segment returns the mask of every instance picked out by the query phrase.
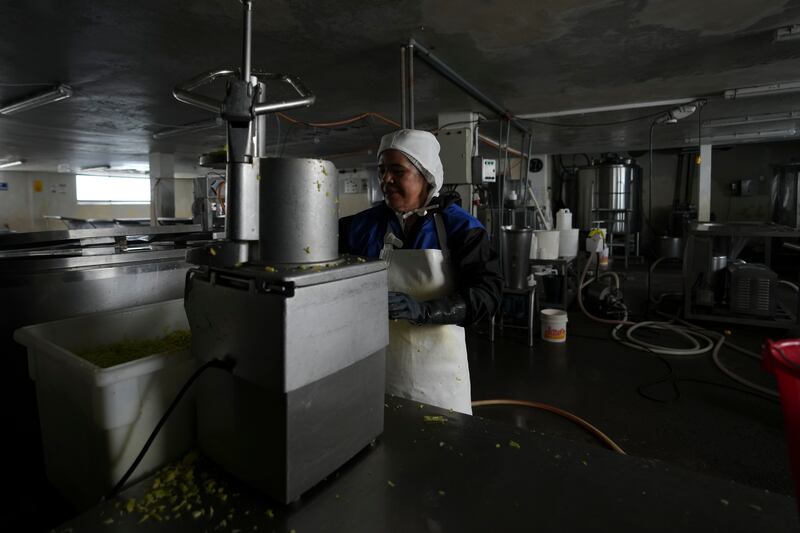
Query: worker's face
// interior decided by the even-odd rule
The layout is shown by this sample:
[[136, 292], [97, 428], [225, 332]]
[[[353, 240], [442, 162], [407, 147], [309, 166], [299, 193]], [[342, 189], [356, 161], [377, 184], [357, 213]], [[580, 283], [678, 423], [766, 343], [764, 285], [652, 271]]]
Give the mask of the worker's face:
[[381, 153], [378, 168], [382, 191], [389, 206], [394, 210], [400, 212], [406, 212], [423, 207], [428, 193], [429, 186], [426, 179], [401, 151], [390, 149]]

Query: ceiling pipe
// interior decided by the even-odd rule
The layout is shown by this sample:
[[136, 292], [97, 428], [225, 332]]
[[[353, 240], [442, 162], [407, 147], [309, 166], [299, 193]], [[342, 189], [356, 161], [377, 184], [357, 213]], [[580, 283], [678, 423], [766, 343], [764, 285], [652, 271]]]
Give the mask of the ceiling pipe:
[[517, 115], [518, 118], [525, 119], [531, 119], [580, 115], [598, 113], [657, 107], [672, 106], [678, 106], [697, 101], [698, 97], [684, 98], [623, 104], [566, 110], [550, 112], [533, 113]]
[[412, 38], [409, 42], [407, 46], [412, 49], [414, 54], [421, 59], [437, 72], [449, 80], [466, 93], [483, 105], [504, 119], [509, 120], [516, 130], [528, 135], [529, 131], [511, 112], [489, 97], [466, 80], [426, 48]]

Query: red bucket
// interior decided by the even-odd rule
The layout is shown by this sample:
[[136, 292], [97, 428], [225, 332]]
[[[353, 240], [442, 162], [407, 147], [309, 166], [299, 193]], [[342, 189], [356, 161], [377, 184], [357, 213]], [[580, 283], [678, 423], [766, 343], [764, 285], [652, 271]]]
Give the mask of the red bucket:
[[789, 449], [797, 503], [800, 510], [800, 339], [788, 339], [774, 342], [768, 339], [763, 348], [763, 365], [765, 369], [774, 374], [777, 378], [784, 416], [784, 422]]

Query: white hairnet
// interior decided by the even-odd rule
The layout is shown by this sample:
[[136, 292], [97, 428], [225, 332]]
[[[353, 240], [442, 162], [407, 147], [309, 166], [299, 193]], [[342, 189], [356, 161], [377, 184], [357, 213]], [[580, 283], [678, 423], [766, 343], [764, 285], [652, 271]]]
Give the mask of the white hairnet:
[[384, 150], [393, 149], [402, 152], [421, 173], [432, 187], [429, 193], [424, 207], [428, 205], [433, 197], [437, 195], [443, 184], [443, 167], [439, 156], [440, 146], [435, 136], [427, 131], [407, 129], [401, 129], [383, 136], [378, 153], [378, 158]]

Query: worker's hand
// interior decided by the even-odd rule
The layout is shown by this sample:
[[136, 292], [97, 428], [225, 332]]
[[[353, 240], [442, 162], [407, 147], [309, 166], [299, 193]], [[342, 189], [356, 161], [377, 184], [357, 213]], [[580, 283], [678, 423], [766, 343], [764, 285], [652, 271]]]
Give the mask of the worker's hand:
[[389, 318], [395, 320], [404, 319], [417, 324], [425, 322], [424, 304], [417, 301], [405, 293], [397, 292], [389, 292], [388, 296]]
[[389, 319], [404, 319], [416, 325], [429, 324], [452, 324], [463, 325], [466, 318], [466, 303], [462, 297], [456, 294], [443, 298], [419, 302], [405, 293], [395, 292], [389, 292]]

